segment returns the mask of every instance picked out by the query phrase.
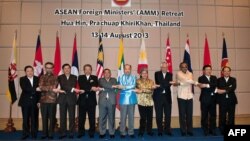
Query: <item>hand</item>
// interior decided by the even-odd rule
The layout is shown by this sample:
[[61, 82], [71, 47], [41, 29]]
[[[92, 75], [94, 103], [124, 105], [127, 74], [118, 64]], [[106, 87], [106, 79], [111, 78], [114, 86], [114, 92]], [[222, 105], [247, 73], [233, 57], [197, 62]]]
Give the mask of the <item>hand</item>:
[[99, 87], [98, 86], [98, 91], [104, 91], [106, 89]]
[[178, 86], [180, 84], [178, 82], [174, 81], [172, 81], [168, 82], [174, 86]]
[[37, 107], [40, 108], [40, 103], [37, 103]]
[[135, 89], [134, 92], [138, 93], [142, 93], [142, 90], [138, 89]]
[[59, 91], [59, 89], [55, 89], [55, 87], [52, 91], [55, 93], [58, 93]]
[[153, 85], [152, 88], [155, 89], [160, 87], [160, 85]]
[[200, 88], [206, 88], [207, 86], [207, 84], [204, 84], [200, 83], [196, 85]]
[[40, 91], [39, 92], [42, 90], [38, 87], [37, 86], [36, 91]]
[[118, 88], [117, 85], [112, 85], [112, 88]]
[[117, 88], [120, 89], [124, 89], [125, 87], [121, 85], [117, 85]]
[[219, 94], [223, 94], [227, 92], [226, 91], [221, 89], [217, 89], [217, 93]]
[[98, 88], [97, 87], [93, 87], [92, 86], [91, 91], [98, 91]]
[[79, 94], [82, 94], [86, 91], [83, 90], [79, 90]]
[[67, 93], [63, 90], [60, 90], [59, 88], [58, 92], [61, 93], [65, 94]]
[[79, 89], [74, 88], [74, 92], [77, 93], [81, 92], [80, 91]]

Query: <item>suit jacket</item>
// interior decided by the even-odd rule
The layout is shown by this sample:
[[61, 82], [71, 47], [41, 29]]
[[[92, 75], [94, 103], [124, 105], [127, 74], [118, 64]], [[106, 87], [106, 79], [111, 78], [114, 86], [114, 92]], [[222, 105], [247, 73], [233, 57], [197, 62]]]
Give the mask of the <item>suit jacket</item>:
[[162, 71], [159, 71], [155, 72], [155, 84], [160, 85], [160, 87], [154, 90], [153, 97], [153, 98], [155, 101], [160, 100], [161, 100], [161, 97], [160, 96], [165, 89], [165, 94], [167, 97], [168, 102], [172, 103], [171, 91], [170, 86], [171, 88], [171, 84], [168, 82], [172, 81], [172, 74], [171, 74], [167, 72], [165, 77], [164, 79]]
[[108, 81], [104, 78], [100, 78], [99, 81], [99, 86], [102, 88], [104, 88], [104, 91], [101, 91], [99, 94], [99, 104], [102, 103], [104, 103], [106, 100], [107, 92], [108, 94], [108, 98], [112, 105], [115, 105], [116, 103], [116, 93], [114, 88], [112, 88], [112, 85], [116, 85], [118, 84], [116, 79], [114, 78], [110, 78], [110, 80]]
[[92, 87], [97, 87], [98, 85], [98, 78], [96, 76], [92, 75], [91, 74], [88, 80], [87, 79], [86, 75], [81, 75], [78, 77], [78, 81], [80, 88], [81, 89], [85, 91], [84, 93], [79, 95], [78, 102], [79, 105], [86, 105], [84, 104], [88, 103], [88, 105], [95, 105], [93, 106], [97, 105], [96, 96], [96, 92], [92, 91], [91, 90]]
[[27, 76], [24, 76], [20, 78], [20, 86], [22, 90], [22, 91], [19, 101], [18, 105], [21, 106], [25, 106], [29, 105], [34, 104], [36, 105], [38, 102], [40, 98], [40, 93], [36, 91], [36, 89], [39, 85], [39, 78], [35, 76], [33, 76], [33, 86], [32, 86], [30, 81]]
[[[222, 89], [226, 90], [226, 93], [222, 94], [218, 94], [218, 100], [219, 104], [222, 104], [226, 102], [226, 100], [229, 100], [232, 104], [236, 104], [238, 103], [237, 98], [235, 92], [237, 86], [236, 81], [237, 80], [233, 77], [229, 77], [228, 81], [226, 82], [225, 78], [224, 77], [220, 77], [217, 82], [217, 85], [218, 89]], [[228, 99], [227, 97], [228, 94]]]
[[75, 87], [77, 83], [77, 77], [74, 75], [70, 75], [68, 80], [65, 74], [61, 74], [63, 75], [58, 76], [58, 82], [60, 85], [61, 89], [65, 91], [66, 93], [67, 94], [62, 94], [60, 93], [58, 97], [57, 102], [60, 104], [64, 104], [68, 103], [70, 105], [75, 105], [77, 100], [77, 97], [75, 92], [72, 92], [72, 89], [75, 88]]
[[208, 78], [204, 75], [203, 75], [198, 78], [198, 82], [204, 84], [209, 84], [209, 88], [201, 88], [201, 92], [199, 100], [201, 101], [199, 102], [205, 103], [209, 103], [213, 101], [211, 101], [212, 99], [215, 103], [216, 98], [214, 97], [216, 97], [215, 90], [217, 86], [217, 77], [213, 75], [210, 76], [210, 80], [208, 80]]

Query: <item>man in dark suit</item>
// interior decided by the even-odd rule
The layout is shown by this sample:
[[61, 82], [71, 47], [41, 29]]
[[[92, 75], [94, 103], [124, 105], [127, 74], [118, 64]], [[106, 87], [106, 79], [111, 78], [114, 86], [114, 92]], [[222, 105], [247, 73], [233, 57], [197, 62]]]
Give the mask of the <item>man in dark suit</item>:
[[65, 73], [59, 76], [58, 77], [58, 82], [61, 88], [61, 90], [63, 90], [66, 92], [64, 93], [60, 93], [59, 97], [58, 97], [57, 101], [60, 106], [60, 125], [61, 135], [58, 139], [62, 139], [66, 137], [66, 133], [67, 127], [66, 128], [67, 122], [67, 112], [68, 110], [69, 124], [69, 131], [70, 133], [69, 138], [73, 138], [73, 134], [75, 125], [75, 109], [77, 97], [76, 98], [76, 93], [80, 92], [79, 91], [79, 90], [75, 88], [75, 87], [77, 83], [77, 78], [76, 76], [71, 74], [71, 66], [68, 64], [64, 64], [62, 67], [63, 73]]
[[38, 110], [39, 112], [38, 105], [39, 97], [40, 93], [36, 91], [36, 87], [37, 88], [39, 84], [39, 80], [38, 77], [34, 76], [34, 70], [32, 66], [26, 66], [24, 69], [26, 75], [20, 78], [20, 86], [22, 90], [22, 91], [18, 105], [21, 106], [23, 119], [23, 124], [22, 126], [23, 130], [23, 134], [21, 139], [23, 140], [27, 138], [31, 132], [32, 139], [34, 139], [37, 137], [38, 127]]
[[235, 112], [236, 104], [238, 103], [237, 98], [235, 93], [236, 87], [236, 80], [235, 78], [230, 76], [231, 70], [231, 68], [227, 66], [222, 69], [222, 74], [223, 76], [218, 79], [217, 84], [218, 101], [219, 105], [219, 127], [222, 134], [224, 134], [224, 129], [226, 124], [230, 125], [230, 126], [235, 124]]
[[79, 110], [78, 137], [79, 138], [81, 138], [84, 134], [85, 136], [85, 130], [86, 112], [88, 115], [90, 129], [89, 127], [89, 134], [90, 138], [93, 138], [94, 137], [95, 129], [95, 115], [97, 102], [96, 99], [96, 91], [98, 91], [98, 79], [96, 76], [92, 75], [91, 76], [92, 70], [92, 66], [89, 64], [87, 64], [83, 66], [84, 72], [85, 75], [80, 75], [78, 79], [78, 82], [80, 87], [81, 93], [79, 96], [78, 100]]
[[199, 100], [200, 100], [201, 116], [201, 125], [203, 129], [205, 135], [206, 137], [209, 133], [213, 135], [216, 135], [215, 129], [216, 127], [216, 99], [215, 90], [217, 86], [217, 77], [213, 75], [211, 75], [212, 69], [213, 68], [209, 65], [205, 65], [204, 67], [203, 65], [203, 75], [198, 78], [198, 82], [200, 83], [197, 85], [201, 88], [201, 92]]
[[156, 88], [153, 94], [153, 98], [155, 106], [156, 116], [156, 120], [158, 131], [158, 136], [162, 136], [163, 128], [162, 121], [163, 123], [163, 112], [165, 115], [165, 125], [164, 129], [166, 134], [170, 136], [172, 136], [171, 127], [171, 119], [172, 101], [171, 91], [170, 86], [172, 85], [168, 82], [172, 81], [172, 73], [171, 75], [168, 71], [167, 73], [168, 67], [167, 63], [163, 62], [161, 65], [161, 71], [155, 72], [155, 80], [156, 86], [159, 88]]

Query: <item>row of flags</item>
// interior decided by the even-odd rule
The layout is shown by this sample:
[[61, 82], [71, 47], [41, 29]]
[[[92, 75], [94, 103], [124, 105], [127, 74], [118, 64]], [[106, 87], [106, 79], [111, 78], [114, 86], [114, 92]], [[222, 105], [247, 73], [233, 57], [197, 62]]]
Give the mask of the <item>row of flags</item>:
[[[6, 95], [12, 105], [17, 99], [17, 76], [16, 53], [16, 44], [17, 34], [15, 33], [13, 41], [11, 58], [10, 63], [8, 70], [8, 89]], [[41, 44], [40, 33], [38, 34], [35, 55], [33, 66], [34, 66], [35, 76], [40, 76], [44, 73], [43, 66], [42, 48]], [[99, 38], [99, 45], [97, 59], [96, 70], [96, 74], [99, 78], [103, 77], [104, 63], [104, 52], [101, 35]], [[141, 44], [137, 69], [138, 74], [142, 68], [148, 68], [147, 51], [146, 53], [145, 39], [141, 37]], [[56, 45], [54, 59], [54, 75], [61, 75], [61, 58], [60, 43], [59, 38], [57, 32], [56, 39]], [[73, 44], [72, 59], [72, 66], [71, 73], [77, 76], [79, 75], [79, 68], [77, 48], [76, 33], [75, 35]], [[121, 38], [119, 43], [118, 62], [118, 75], [117, 77], [121, 76], [124, 72], [123, 71], [123, 67], [125, 63], [123, 39]], [[173, 73], [172, 57], [169, 34], [166, 41], [166, 51], [165, 60], [168, 65], [168, 72]], [[188, 35], [185, 46], [184, 55], [183, 61], [188, 64], [188, 71], [193, 72], [192, 70], [190, 50], [190, 45]], [[204, 65], [211, 65], [211, 61], [207, 36], [205, 36], [204, 55]], [[228, 61], [226, 41], [223, 35], [223, 47], [222, 56], [221, 67], [228, 66]], [[116, 98], [119, 99], [119, 93]]]

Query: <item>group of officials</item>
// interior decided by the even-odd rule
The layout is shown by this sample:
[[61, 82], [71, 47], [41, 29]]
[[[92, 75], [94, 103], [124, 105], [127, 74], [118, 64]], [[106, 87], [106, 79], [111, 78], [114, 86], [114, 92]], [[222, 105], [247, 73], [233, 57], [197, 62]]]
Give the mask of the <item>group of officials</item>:
[[[27, 139], [30, 135], [33, 139], [37, 139], [39, 107], [40, 108], [42, 119], [42, 135], [41, 139], [53, 139], [55, 125], [57, 104], [59, 104], [60, 112], [60, 133], [59, 140], [67, 137], [74, 138], [76, 105], [80, 106], [77, 112], [79, 113], [78, 124], [78, 132], [77, 139], [85, 135], [85, 129], [86, 115], [88, 115], [89, 127], [88, 134], [90, 138], [94, 137], [95, 130], [96, 108], [97, 103], [95, 94], [99, 94], [98, 106], [99, 108], [99, 138], [105, 138], [108, 124], [108, 131], [110, 138], [115, 138], [115, 112], [116, 104], [119, 103], [120, 109], [120, 137], [124, 139], [128, 133], [130, 138], [135, 138], [134, 131], [134, 116], [135, 106], [137, 103], [140, 116], [139, 132], [138, 136], [142, 137], [145, 132], [150, 136], [155, 135], [152, 131], [153, 107], [155, 107], [158, 136], [165, 134], [172, 136], [171, 125], [172, 98], [170, 86], [177, 86], [177, 97], [179, 112], [179, 120], [181, 136], [193, 136], [193, 85], [201, 88], [200, 100], [201, 114], [201, 126], [205, 135], [216, 135], [216, 104], [219, 104], [219, 128], [222, 135], [226, 125], [234, 125], [235, 113], [235, 108], [237, 101], [235, 92], [236, 86], [236, 79], [230, 76], [231, 68], [227, 67], [222, 68], [222, 77], [218, 78], [211, 74], [213, 68], [209, 65], [203, 66], [203, 75], [199, 77], [198, 82], [193, 80], [193, 74], [188, 71], [188, 65], [184, 62], [180, 63], [179, 70], [176, 75], [176, 79], [174, 81], [172, 74], [167, 71], [168, 67], [166, 62], [161, 63], [161, 70], [155, 73], [155, 82], [148, 77], [148, 70], [144, 67], [140, 72], [140, 79], [131, 73], [132, 66], [128, 64], [124, 65], [124, 74], [117, 78], [111, 77], [111, 70], [107, 68], [103, 71], [104, 77], [98, 80], [97, 76], [92, 75], [92, 66], [88, 64], [83, 66], [84, 75], [76, 76], [71, 74], [71, 66], [67, 64], [62, 65], [63, 74], [57, 77], [53, 73], [54, 64], [48, 61], [45, 65], [45, 73], [39, 78], [34, 75], [34, 70], [32, 66], [26, 66], [24, 69], [26, 75], [20, 78], [20, 84], [22, 91], [19, 102], [19, 106], [21, 106], [23, 118], [23, 134], [21, 139]], [[116, 97], [117, 91], [120, 91], [120, 98], [116, 102]], [[126, 130], [126, 121], [128, 121], [128, 130]], [[67, 131], [67, 124], [69, 126]]]

